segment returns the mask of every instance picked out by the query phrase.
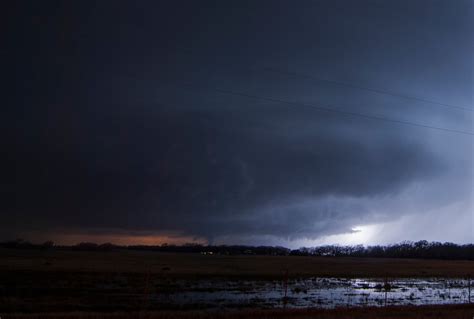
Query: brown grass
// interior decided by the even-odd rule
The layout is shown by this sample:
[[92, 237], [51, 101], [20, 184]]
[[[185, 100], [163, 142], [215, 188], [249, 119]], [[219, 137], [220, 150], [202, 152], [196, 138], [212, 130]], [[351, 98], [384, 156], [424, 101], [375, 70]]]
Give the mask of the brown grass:
[[166, 272], [169, 277], [241, 277], [257, 279], [281, 278], [283, 272], [288, 268], [290, 276], [297, 277], [317, 276], [350, 277], [463, 277], [474, 272], [474, 261], [452, 261], [407, 259], [363, 258], [309, 257], [289, 256], [235, 256], [188, 254], [178, 254], [154, 252], [128, 251], [96, 252], [66, 251], [45, 251], [0, 249], [0, 271], [78, 272], [150, 273], [154, 274]]
[[378, 308], [344, 308], [329, 310], [316, 309], [302, 310], [244, 310], [220, 312], [172, 312], [110, 313], [84, 312], [62, 313], [24, 314], [9, 314], [7, 318], [14, 319], [41, 319], [46, 318], [63, 319], [96, 319], [100, 318], [113, 319], [123, 319], [127, 318], [134, 319], [238, 319], [242, 318], [255, 319], [285, 319], [289, 318], [308, 319], [333, 319], [337, 318], [342, 319], [364, 319], [387, 318], [395, 319], [398, 318], [412, 318], [416, 319], [427, 318], [433, 319], [438, 318], [469, 319], [474, 318], [474, 305], [446, 305], [444, 306], [410, 306]]
[[[400, 318], [474, 318], [473, 306], [465, 305], [450, 306], [408, 307], [320, 310], [248, 310], [219, 312], [215, 310], [197, 313], [196, 309], [206, 309], [205, 305], [191, 305], [179, 309], [188, 309], [193, 311], [162, 311], [168, 308], [165, 304], [143, 307], [143, 297], [148, 288], [157, 290], [172, 289], [176, 278], [193, 280], [209, 278], [224, 279], [274, 279], [281, 280], [287, 268], [291, 277], [321, 276], [349, 277], [464, 277], [474, 269], [474, 261], [454, 261], [399, 259], [261, 256], [229, 256], [129, 251], [98, 252], [18, 250], [0, 249], [0, 315], [1, 319], [18, 318], [63, 318], [67, 319], [102, 318], [118, 319], [127, 318], [187, 319], [196, 318], [209, 319], [258, 318]], [[135, 313], [140, 309], [147, 309], [151, 312]]]

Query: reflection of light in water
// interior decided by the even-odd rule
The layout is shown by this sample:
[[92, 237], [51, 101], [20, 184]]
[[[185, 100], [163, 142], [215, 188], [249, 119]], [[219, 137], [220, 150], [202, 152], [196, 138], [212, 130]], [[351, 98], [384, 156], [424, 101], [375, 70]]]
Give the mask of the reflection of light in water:
[[[321, 307], [326, 308], [332, 308], [344, 306], [384, 306], [386, 293], [381, 287], [383, 280], [363, 278], [348, 279], [338, 278], [308, 278], [289, 281], [288, 302], [287, 306], [293, 308]], [[256, 282], [252, 281], [221, 281], [217, 280], [211, 281], [203, 280], [201, 281], [177, 281], [178, 285], [186, 288], [171, 294], [166, 302], [183, 305], [189, 302], [200, 303], [223, 307], [227, 305], [250, 305], [262, 307], [281, 307], [284, 287], [281, 281]], [[423, 279], [407, 278], [391, 279], [392, 288], [387, 294], [387, 305], [416, 305], [462, 303], [467, 302], [467, 281], [460, 279], [427, 278]], [[159, 293], [154, 297], [160, 301]]]

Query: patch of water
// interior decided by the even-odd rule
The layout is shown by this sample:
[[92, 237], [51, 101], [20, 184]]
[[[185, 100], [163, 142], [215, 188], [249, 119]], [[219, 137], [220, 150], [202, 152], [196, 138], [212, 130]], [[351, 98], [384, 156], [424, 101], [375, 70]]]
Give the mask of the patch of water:
[[354, 306], [417, 305], [463, 303], [468, 302], [468, 280], [439, 278], [419, 279], [412, 278], [394, 279], [386, 283], [382, 280], [358, 278], [354, 279], [328, 278], [308, 278], [304, 279], [289, 280], [287, 286], [287, 295], [285, 299], [285, 284], [280, 281], [230, 281], [218, 280], [178, 281], [176, 284], [179, 288], [171, 292], [156, 293], [151, 296], [151, 301], [162, 302], [179, 306], [198, 304], [206, 305], [210, 307], [236, 307], [250, 306], [263, 308], [268, 307], [278, 307], [301, 308], [313, 307], [332, 308], [344, 306]]

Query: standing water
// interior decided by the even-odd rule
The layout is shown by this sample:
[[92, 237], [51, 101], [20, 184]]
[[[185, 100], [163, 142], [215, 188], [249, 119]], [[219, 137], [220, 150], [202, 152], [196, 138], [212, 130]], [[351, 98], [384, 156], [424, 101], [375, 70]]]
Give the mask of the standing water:
[[175, 282], [173, 291], [162, 292], [158, 291], [151, 296], [151, 302], [164, 303], [171, 305], [182, 306], [199, 304], [205, 307], [277, 307], [304, 308], [311, 307], [332, 308], [344, 306], [353, 306], [416, 305], [467, 303], [469, 298], [468, 281], [461, 279], [453, 279], [433, 278], [423, 279], [405, 278], [393, 279], [388, 282], [383, 280], [358, 278], [354, 279], [328, 278], [306, 278], [289, 280], [287, 290], [287, 297], [285, 297], [285, 282], [277, 281], [259, 281], [239, 280], [231, 281], [219, 280], [179, 281]]

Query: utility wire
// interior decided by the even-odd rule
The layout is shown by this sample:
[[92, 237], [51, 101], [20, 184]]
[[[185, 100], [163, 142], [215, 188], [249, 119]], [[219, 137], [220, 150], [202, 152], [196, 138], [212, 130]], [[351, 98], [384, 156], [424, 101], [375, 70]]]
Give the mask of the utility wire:
[[408, 95], [403, 94], [388, 90], [377, 88], [366, 87], [346, 82], [334, 80], [330, 80], [301, 73], [290, 71], [285, 71], [275, 68], [266, 67], [262, 69], [267, 72], [278, 73], [287, 76], [289, 76], [305, 78], [320, 82], [324, 82], [340, 86], [372, 92], [379, 94], [392, 96], [409, 100], [413, 100], [426, 103], [465, 111], [474, 112], [474, 109], [467, 107], [444, 103], [439, 102], [419, 97]]
[[292, 106], [298, 106], [321, 110], [323, 111], [356, 117], [389, 122], [406, 125], [443, 131], [453, 133], [474, 136], [473, 132], [452, 129], [427, 125], [419, 123], [388, 118], [380, 116], [348, 111], [340, 110], [325, 106], [303, 103], [294, 101], [290, 101], [282, 99], [251, 94], [218, 88], [207, 88], [199, 87], [193, 84], [187, 83], [182, 85], [194, 89], [203, 89], [229, 95], [237, 96], [271, 102], [284, 104]]
[[[259, 68], [245, 67], [243, 68], [253, 72], [261, 70], [265, 72], [278, 73], [287, 76], [297, 77], [309, 79], [319, 82], [323, 82], [331, 84], [350, 88], [354, 89], [363, 90], [374, 93], [396, 97], [408, 100], [412, 100], [429, 104], [434, 105], [470, 112], [474, 112], [473, 108], [435, 101], [423, 97], [419, 97], [401, 93], [394, 91], [380, 88], [368, 87], [361, 85], [354, 84], [349, 82], [334, 80], [329, 80], [324, 78], [287, 70], [283, 70], [275, 67], [267, 67]], [[188, 56], [193, 56], [194, 51], [189, 49], [183, 49], [178, 52]]]

